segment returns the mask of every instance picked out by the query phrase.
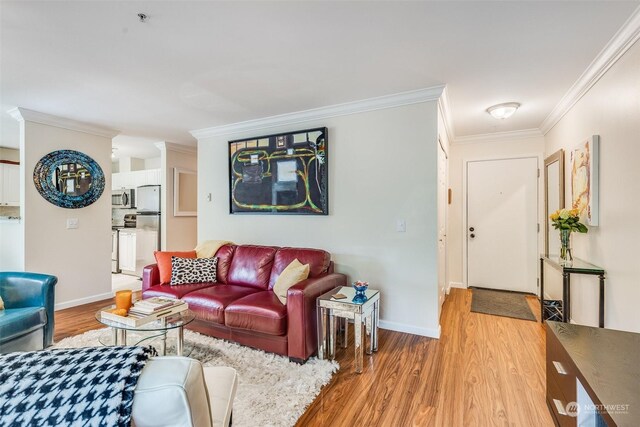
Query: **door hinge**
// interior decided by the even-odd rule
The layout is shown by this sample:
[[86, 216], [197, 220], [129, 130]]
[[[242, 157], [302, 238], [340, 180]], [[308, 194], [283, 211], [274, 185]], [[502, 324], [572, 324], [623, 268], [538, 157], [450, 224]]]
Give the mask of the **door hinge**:
[[537, 231], [539, 234], [540, 230], [540, 223], [537, 223]]
[[539, 179], [540, 175], [540, 170], [538, 167], [537, 172], [537, 176]]

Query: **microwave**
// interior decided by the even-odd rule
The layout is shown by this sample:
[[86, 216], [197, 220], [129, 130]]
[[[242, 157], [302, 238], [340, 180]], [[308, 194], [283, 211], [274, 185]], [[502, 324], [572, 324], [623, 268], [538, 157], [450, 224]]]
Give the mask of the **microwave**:
[[112, 207], [121, 208], [135, 208], [135, 189], [123, 189], [123, 190], [112, 191]]

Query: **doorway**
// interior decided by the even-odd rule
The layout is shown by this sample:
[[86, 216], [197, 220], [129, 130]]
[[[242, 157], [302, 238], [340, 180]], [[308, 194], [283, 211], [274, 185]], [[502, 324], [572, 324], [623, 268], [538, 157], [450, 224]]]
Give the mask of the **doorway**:
[[448, 156], [443, 146], [442, 141], [438, 137], [438, 168], [437, 208], [438, 246], [438, 293], [439, 297], [438, 306], [438, 318], [440, 317], [442, 305], [445, 299], [447, 278], [447, 242], [446, 238], [447, 222], [448, 192]]
[[472, 161], [466, 163], [466, 216], [465, 229], [467, 286], [532, 293], [537, 295], [537, 265], [538, 243], [538, 157], [533, 157]]

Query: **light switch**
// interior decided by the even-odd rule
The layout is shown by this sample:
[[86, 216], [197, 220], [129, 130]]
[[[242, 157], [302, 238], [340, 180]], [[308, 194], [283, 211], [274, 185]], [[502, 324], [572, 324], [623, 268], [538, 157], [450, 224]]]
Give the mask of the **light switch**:
[[69, 218], [67, 219], [66, 228], [69, 229], [77, 229], [79, 226], [79, 219], [77, 218]]
[[402, 219], [398, 219], [396, 223], [396, 231], [399, 232], [406, 232], [406, 221]]

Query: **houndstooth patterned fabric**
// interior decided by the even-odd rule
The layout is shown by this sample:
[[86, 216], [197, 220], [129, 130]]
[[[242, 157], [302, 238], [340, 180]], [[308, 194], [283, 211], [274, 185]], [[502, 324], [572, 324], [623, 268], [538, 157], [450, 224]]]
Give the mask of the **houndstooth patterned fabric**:
[[0, 426], [129, 426], [130, 422], [134, 391], [139, 376], [148, 358], [155, 355], [155, 349], [140, 347], [102, 347], [96, 348], [66, 349], [11, 353], [0, 356]]
[[170, 286], [185, 284], [210, 282], [216, 283], [218, 257], [208, 258], [183, 258], [171, 256], [172, 268], [172, 272]]

